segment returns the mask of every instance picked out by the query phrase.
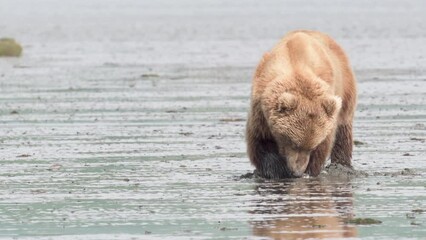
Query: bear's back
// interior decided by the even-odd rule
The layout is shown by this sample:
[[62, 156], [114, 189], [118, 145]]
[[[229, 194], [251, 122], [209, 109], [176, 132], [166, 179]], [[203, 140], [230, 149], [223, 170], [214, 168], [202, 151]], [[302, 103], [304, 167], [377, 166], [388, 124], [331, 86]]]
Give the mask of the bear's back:
[[262, 95], [266, 88], [272, 87], [274, 85], [280, 85], [280, 81], [292, 81], [296, 75], [301, 75], [306, 78], [315, 81], [320, 81], [327, 84], [331, 94], [339, 96], [343, 99], [343, 112], [350, 111], [354, 108], [356, 99], [355, 94], [356, 91], [355, 80], [347, 58], [345, 54], [341, 48], [332, 38], [325, 34], [315, 31], [299, 30], [288, 33], [270, 52], [265, 54], [257, 68], [253, 81], [252, 98], [257, 99]]
[[356, 106], [356, 82], [354, 74], [347, 56], [341, 47], [329, 36], [323, 33], [315, 31], [302, 31], [315, 38], [323, 44], [326, 48], [332, 61], [334, 72], [334, 88], [335, 94], [339, 96], [343, 99], [341, 115], [341, 119], [352, 119], [354, 110]]

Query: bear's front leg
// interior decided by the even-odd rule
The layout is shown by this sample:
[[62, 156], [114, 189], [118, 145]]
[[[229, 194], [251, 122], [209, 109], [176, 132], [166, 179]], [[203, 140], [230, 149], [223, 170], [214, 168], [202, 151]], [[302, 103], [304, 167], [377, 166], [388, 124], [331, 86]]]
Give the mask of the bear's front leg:
[[261, 104], [259, 100], [253, 99], [252, 106], [247, 123], [246, 130], [247, 151], [251, 162], [256, 168], [262, 177], [270, 179], [278, 179], [291, 177], [286, 168], [286, 158], [280, 155], [277, 144], [270, 133], [266, 120], [261, 109]]
[[305, 172], [311, 176], [315, 176], [314, 177], [319, 175], [327, 159], [330, 155], [331, 149], [333, 143], [333, 139], [334, 139], [332, 135], [329, 135], [316, 149], [311, 152], [309, 163]]
[[270, 179], [280, 179], [290, 177], [286, 168], [285, 159], [279, 154], [277, 145], [274, 140], [265, 140], [267, 139], [260, 140], [256, 140], [252, 139], [252, 141], [249, 141], [248, 148], [249, 156], [253, 164], [259, 172], [262, 177]]
[[352, 128], [352, 124], [351, 123], [349, 124], [339, 125], [336, 131], [336, 138], [334, 144], [334, 145], [331, 156], [331, 162], [333, 163], [337, 163], [346, 166], [351, 167], [351, 162], [353, 146]]

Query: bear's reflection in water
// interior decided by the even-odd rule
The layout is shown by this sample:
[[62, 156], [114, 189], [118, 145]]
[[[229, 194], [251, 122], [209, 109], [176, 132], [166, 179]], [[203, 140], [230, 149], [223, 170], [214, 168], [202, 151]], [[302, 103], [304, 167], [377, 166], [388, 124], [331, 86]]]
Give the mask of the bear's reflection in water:
[[297, 179], [281, 182], [264, 182], [260, 183], [255, 187], [259, 197], [254, 204], [254, 210], [249, 212], [254, 214], [253, 219], [250, 223], [253, 229], [254, 236], [269, 237], [275, 239], [296, 239], [319, 238], [340, 238], [355, 237], [357, 233], [355, 226], [345, 224], [345, 220], [352, 218], [353, 199], [352, 195], [351, 186], [348, 182], [334, 182], [330, 180], [322, 179]]

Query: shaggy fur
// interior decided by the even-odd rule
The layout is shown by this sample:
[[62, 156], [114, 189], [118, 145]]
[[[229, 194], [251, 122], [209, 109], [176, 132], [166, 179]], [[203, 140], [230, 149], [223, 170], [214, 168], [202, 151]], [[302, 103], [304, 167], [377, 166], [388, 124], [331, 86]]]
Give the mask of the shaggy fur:
[[352, 134], [352, 124], [356, 102], [356, 87], [354, 75], [345, 54], [335, 41], [323, 33], [311, 31], [295, 31], [288, 34], [268, 53], [264, 55], [255, 72], [252, 88], [251, 103], [246, 132], [247, 148], [250, 160], [263, 177], [270, 178], [300, 177], [304, 172], [314, 176], [319, 174], [327, 158], [331, 155], [332, 161], [347, 166], [351, 166], [352, 147], [353, 143]]

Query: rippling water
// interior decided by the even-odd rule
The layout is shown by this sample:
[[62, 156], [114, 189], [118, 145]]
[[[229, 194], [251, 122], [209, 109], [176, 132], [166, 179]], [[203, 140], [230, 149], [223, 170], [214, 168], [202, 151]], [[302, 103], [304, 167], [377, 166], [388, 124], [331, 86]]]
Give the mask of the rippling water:
[[[24, 45], [24, 55], [21, 59], [2, 58], [0, 65], [0, 237], [76, 239], [138, 239], [273, 238], [277, 239], [357, 237], [367, 239], [411, 238], [420, 240], [426, 236], [426, 174], [426, 90], [425, 5], [422, 1], [374, 3], [359, 0], [347, 6], [337, 1], [316, 2], [304, 1], [272, 2], [240, 1], [89, 1], [0, 1], [0, 36], [14, 37]], [[348, 52], [358, 76], [359, 100], [355, 123], [355, 138], [359, 142], [354, 151], [354, 167], [369, 175], [351, 179], [329, 176], [278, 182], [239, 177], [253, 170], [245, 154], [244, 131], [249, 99], [251, 75], [260, 55], [272, 46], [285, 32], [297, 28], [310, 28], [328, 32], [338, 40]], [[345, 223], [350, 219], [367, 217], [383, 221], [376, 225], [356, 225]]]

